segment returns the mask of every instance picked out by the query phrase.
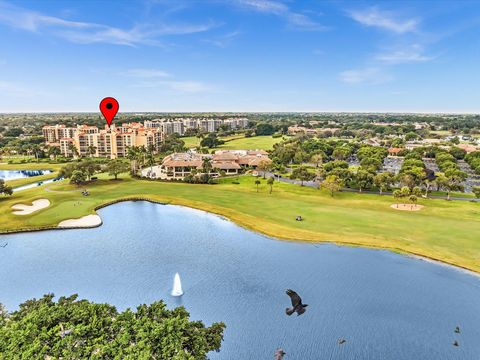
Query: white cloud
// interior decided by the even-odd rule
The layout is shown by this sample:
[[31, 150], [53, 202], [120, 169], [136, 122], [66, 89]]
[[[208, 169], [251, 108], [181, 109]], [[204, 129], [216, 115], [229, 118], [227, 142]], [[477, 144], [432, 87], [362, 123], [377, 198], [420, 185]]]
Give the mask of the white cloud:
[[394, 13], [380, 10], [376, 7], [361, 10], [350, 11], [349, 16], [356, 21], [365, 26], [376, 27], [388, 30], [400, 34], [416, 31], [420, 22], [418, 18], [404, 19], [398, 19]]
[[250, 7], [258, 11], [280, 15], [281, 14], [289, 11], [288, 7], [284, 4], [276, 1], [266, 0], [239, 0], [242, 5]]
[[368, 84], [379, 84], [387, 82], [393, 80], [392, 76], [384, 71], [383, 69], [375, 67], [370, 67], [362, 69], [353, 69], [344, 71], [340, 73], [339, 77], [341, 81], [346, 83], [353, 84], [359, 84], [363, 83]]
[[125, 75], [130, 77], [143, 78], [162, 78], [170, 76], [170, 74], [169, 73], [162, 70], [154, 69], [130, 69], [125, 72]]
[[0, 22], [11, 27], [37, 33], [47, 33], [64, 38], [72, 42], [84, 44], [99, 43], [108, 43], [112, 44], [133, 46], [141, 44], [154, 45], [161, 45], [157, 38], [164, 35], [179, 35], [203, 32], [207, 31], [216, 25], [210, 22], [205, 24], [196, 25], [186, 24], [167, 24], [135, 26], [129, 29], [123, 29], [102, 24], [72, 21], [66, 20], [56, 17], [49, 16], [22, 8], [0, 1]]
[[422, 62], [426, 62], [433, 59], [433, 57], [425, 55], [424, 51], [422, 46], [416, 44], [409, 47], [401, 49], [395, 49], [395, 50], [379, 54], [374, 58], [382, 63], [391, 64], [414, 63]]
[[208, 39], [204, 39], [203, 41], [218, 47], [223, 48], [227, 47], [241, 32], [237, 31], [234, 31], [214, 38]]
[[284, 18], [290, 25], [296, 28], [304, 30], [324, 30], [327, 28], [304, 14], [292, 11], [286, 4], [279, 1], [267, 0], [236, 0], [243, 7], [264, 13], [271, 14]]

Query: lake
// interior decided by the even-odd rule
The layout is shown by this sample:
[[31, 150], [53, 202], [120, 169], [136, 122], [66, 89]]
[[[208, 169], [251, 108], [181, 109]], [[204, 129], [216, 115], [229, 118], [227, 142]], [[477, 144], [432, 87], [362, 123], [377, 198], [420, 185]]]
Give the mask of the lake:
[[[104, 208], [98, 211], [104, 222], [101, 228], [37, 232], [0, 236], [0, 245], [8, 242], [8, 246], [0, 249], [0, 262], [3, 274], [0, 278], [0, 301], [13, 311], [23, 301], [50, 292], [60, 295], [79, 293], [80, 297], [99, 302], [109, 302], [121, 309], [162, 299], [171, 307], [184, 305], [193, 319], [201, 319], [208, 325], [216, 321], [224, 321], [227, 326], [221, 352], [209, 354], [211, 359], [272, 359], [276, 347], [282, 347], [287, 354], [284, 360], [297, 359], [440, 360], [445, 359], [478, 360], [480, 352], [480, 278], [454, 268], [380, 250], [280, 241], [248, 231], [220, 217], [204, 212], [183, 207], [139, 202], [126, 202]], [[285, 292], [287, 288], [295, 289], [309, 306], [303, 316], [286, 316], [285, 308], [291, 304]], [[170, 296], [175, 271], [180, 273], [184, 294], [180, 299]], [[343, 336], [347, 341], [343, 346], [336, 343]], [[453, 333], [457, 324], [462, 329], [460, 334]], [[452, 345], [454, 339], [460, 343], [459, 348]]]
[[0, 170], [0, 179], [7, 180], [5, 181], [37, 176], [48, 174], [53, 172], [50, 170]]

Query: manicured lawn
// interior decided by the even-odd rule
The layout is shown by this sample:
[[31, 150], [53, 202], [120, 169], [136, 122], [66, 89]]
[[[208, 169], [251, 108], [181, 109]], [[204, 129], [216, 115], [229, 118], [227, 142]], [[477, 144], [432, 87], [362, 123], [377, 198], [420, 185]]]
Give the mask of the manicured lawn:
[[453, 134], [450, 131], [446, 130], [434, 130], [430, 131], [430, 133], [442, 136], [447, 136]]
[[273, 145], [282, 141], [283, 141], [283, 137], [275, 138], [268, 136], [256, 136], [247, 138], [246, 137], [242, 137], [230, 140], [224, 139], [222, 140], [227, 140], [224, 145], [219, 146], [219, 149], [232, 150], [242, 149], [249, 150], [261, 149], [262, 150], [269, 150], [273, 149]]
[[[455, 192], [451, 192], [450, 195], [452, 197], [471, 198], [475, 198], [475, 195], [472, 193]], [[431, 191], [433, 192], [429, 192], [429, 197], [430, 195], [435, 196], [447, 196], [447, 192], [443, 191]]]
[[194, 148], [200, 146], [200, 143], [201, 139], [195, 136], [191, 137], [182, 137], [181, 140], [185, 142], [185, 147], [190, 148]]
[[[261, 179], [262, 183], [257, 194], [253, 176], [239, 177], [240, 184], [233, 184], [236, 178], [228, 179], [217, 185], [198, 185], [178, 183], [167, 183], [132, 179], [125, 175], [118, 181], [109, 180], [105, 175], [100, 175], [98, 182], [80, 187], [70, 185], [65, 181], [19, 192], [10, 197], [0, 198], [0, 231], [29, 227], [54, 226], [64, 219], [77, 218], [94, 212], [95, 207], [115, 199], [141, 197], [197, 208], [223, 215], [243, 226], [278, 238], [308, 241], [325, 241], [355, 245], [385, 248], [401, 252], [408, 252], [433, 258], [480, 272], [480, 205], [467, 202], [419, 199], [419, 203], [426, 207], [419, 212], [399, 211], [391, 208], [393, 197], [348, 193], [337, 193], [334, 198], [319, 190], [276, 182], [271, 195], [266, 180]], [[12, 215], [10, 207], [17, 202], [30, 203], [34, 199], [48, 198], [52, 205], [48, 208], [27, 216]], [[86, 187], [91, 196], [83, 197], [80, 190]], [[295, 221], [296, 215], [301, 215], [305, 221]]]
[[[35, 160], [34, 156], [22, 156], [19, 155], [15, 156], [2, 156], [0, 159], [0, 163], [6, 163], [10, 162], [13, 163], [28, 162], [35, 161]], [[40, 159], [40, 160], [44, 161], [43, 160], [47, 161], [49, 159]]]
[[[247, 138], [243, 134], [226, 137], [220, 137], [226, 143], [213, 150], [219, 149], [232, 150], [237, 150], [241, 149], [250, 150], [260, 149], [265, 150], [269, 150], [273, 149], [273, 145], [282, 141], [282, 138], [274, 138], [270, 136], [258, 136]], [[181, 138], [185, 143], [186, 148], [194, 148], [200, 145], [200, 139], [196, 137], [185, 137]]]

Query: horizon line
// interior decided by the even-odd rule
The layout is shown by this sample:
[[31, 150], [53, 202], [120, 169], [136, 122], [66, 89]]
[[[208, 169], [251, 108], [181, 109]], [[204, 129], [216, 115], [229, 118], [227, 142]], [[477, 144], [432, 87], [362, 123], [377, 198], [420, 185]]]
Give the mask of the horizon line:
[[[429, 115], [480, 115], [480, 111], [363, 111], [354, 110], [352, 111], [339, 111], [335, 110], [329, 111], [300, 111], [296, 110], [292, 111], [220, 111], [169, 111], [166, 110], [162, 111], [129, 111], [119, 112], [118, 115], [125, 114], [187, 114], [204, 114], [208, 113], [241, 114], [394, 114], [401, 115], [406, 114]], [[101, 113], [97, 111], [9, 111], [1, 112], [0, 110], [0, 115], [10, 115], [33, 114], [97, 114], [101, 117]]]

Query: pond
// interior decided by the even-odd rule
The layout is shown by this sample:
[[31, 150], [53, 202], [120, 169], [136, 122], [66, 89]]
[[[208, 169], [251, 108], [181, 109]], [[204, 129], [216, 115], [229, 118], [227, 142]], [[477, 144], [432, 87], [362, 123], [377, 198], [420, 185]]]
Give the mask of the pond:
[[28, 184], [21, 186], [13, 188], [13, 192], [24, 190], [32, 188], [39, 186], [45, 185], [50, 183], [58, 181], [63, 180], [63, 177], [59, 177], [61, 178], [57, 178], [49, 179], [33, 183]]
[[[0, 236], [0, 244], [9, 243], [5, 248], [0, 248], [0, 262], [3, 274], [0, 278], [0, 301], [13, 311], [22, 301], [51, 292], [61, 296], [79, 292], [80, 297], [99, 302], [109, 302], [121, 309], [164, 299], [170, 307], [184, 305], [193, 319], [202, 320], [208, 325], [216, 321], [224, 321], [227, 326], [221, 352], [209, 354], [211, 359], [272, 359], [276, 347], [282, 347], [287, 354], [285, 359], [377, 359], [381, 360], [446, 359], [478, 360], [480, 349], [480, 278], [453, 268], [385, 251], [274, 240], [246, 230], [218, 216], [189, 208], [140, 202], [125, 202], [99, 210], [104, 223], [100, 228], [38, 232]], [[287, 316], [284, 309], [291, 304], [285, 292], [287, 288], [295, 289], [309, 306], [302, 316]], [[181, 298], [175, 298], [170, 295], [175, 272], [180, 273], [184, 294]], [[342, 346], [336, 343], [341, 336], [347, 340]], [[457, 324], [462, 329], [460, 334], [453, 333]], [[457, 339], [459, 347], [451, 345]]]
[[5, 181], [38, 176], [48, 174], [53, 172], [50, 170], [0, 170], [0, 179], [7, 180]]

